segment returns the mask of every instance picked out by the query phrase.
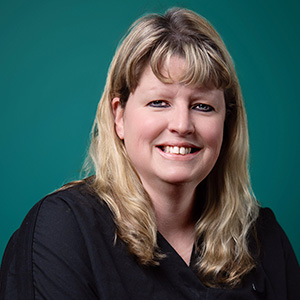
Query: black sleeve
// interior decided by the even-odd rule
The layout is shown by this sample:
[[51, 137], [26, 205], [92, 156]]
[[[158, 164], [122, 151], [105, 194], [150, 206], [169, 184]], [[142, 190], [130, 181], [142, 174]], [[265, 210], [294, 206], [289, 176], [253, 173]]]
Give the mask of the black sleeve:
[[279, 298], [277, 299], [300, 300], [300, 268], [296, 256], [288, 239], [285, 233], [277, 221], [273, 212], [269, 208], [265, 208], [261, 211], [259, 231], [261, 231], [260, 238], [262, 242], [262, 261], [264, 268], [276, 294]]
[[1, 287], [0, 298], [4, 300], [9, 299], [79, 299], [98, 299], [96, 289], [94, 285], [92, 268], [82, 232], [71, 207], [64, 200], [52, 195], [46, 198], [36, 206], [32, 210], [27, 216], [21, 227], [12, 238], [6, 250], [3, 260], [1, 270]]
[[287, 279], [286, 277], [287, 287], [287, 295], [289, 300], [300, 300], [300, 268], [296, 256], [290, 243], [285, 233], [279, 225], [279, 230], [281, 235], [281, 239], [284, 251], [285, 257], [286, 267], [286, 271]]

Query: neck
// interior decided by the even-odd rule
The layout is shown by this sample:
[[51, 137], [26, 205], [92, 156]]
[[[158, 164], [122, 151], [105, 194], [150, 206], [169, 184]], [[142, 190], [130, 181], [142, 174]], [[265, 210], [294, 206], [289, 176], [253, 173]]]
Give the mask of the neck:
[[188, 185], [165, 186], [163, 189], [159, 189], [156, 185], [154, 189], [146, 185], [144, 185], [152, 201], [155, 210], [157, 226], [158, 230], [181, 257], [186, 264], [189, 265], [194, 242], [194, 235], [196, 216], [194, 208], [195, 206], [195, 196], [196, 186], [192, 187]]
[[142, 182], [151, 199], [155, 210], [157, 226], [158, 230], [181, 257], [188, 266], [189, 264], [194, 242], [195, 218], [195, 201], [196, 185], [190, 184], [174, 185], [166, 183], [157, 183], [152, 186], [144, 182]]
[[158, 230], [167, 238], [167, 236], [171, 236], [188, 231], [194, 230], [195, 220], [194, 203], [195, 205], [195, 194], [196, 186], [192, 186], [188, 184], [178, 185], [174, 185], [166, 183], [162, 186], [156, 185], [153, 187], [143, 183], [146, 190], [151, 198], [155, 211]]

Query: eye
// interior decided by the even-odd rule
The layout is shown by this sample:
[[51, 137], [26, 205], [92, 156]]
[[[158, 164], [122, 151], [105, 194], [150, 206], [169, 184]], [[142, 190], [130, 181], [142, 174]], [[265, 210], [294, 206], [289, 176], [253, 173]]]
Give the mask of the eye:
[[214, 109], [211, 105], [200, 103], [195, 105], [194, 106], [193, 104], [192, 109], [198, 110], [196, 111], [209, 112], [214, 111]]
[[169, 106], [169, 105], [166, 101], [162, 100], [154, 100], [156, 101], [151, 101], [148, 105], [148, 106], [158, 108], [164, 108]]

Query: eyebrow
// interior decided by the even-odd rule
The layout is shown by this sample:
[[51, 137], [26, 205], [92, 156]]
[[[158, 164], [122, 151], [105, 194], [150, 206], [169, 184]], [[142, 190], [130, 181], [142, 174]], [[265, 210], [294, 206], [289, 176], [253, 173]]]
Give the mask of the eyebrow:
[[[173, 91], [172, 87], [171, 89], [167, 87], [163, 86], [159, 87], [156, 85], [155, 85], [151, 87], [147, 90], [151, 93], [156, 93], [158, 97], [167, 98], [172, 98], [177, 94]], [[192, 100], [203, 99], [203, 97], [205, 97], [209, 96], [210, 97], [206, 98], [211, 100], [215, 98], [213, 94], [210, 91], [214, 89], [200, 88], [196, 88], [197, 90], [191, 96], [191, 98]]]

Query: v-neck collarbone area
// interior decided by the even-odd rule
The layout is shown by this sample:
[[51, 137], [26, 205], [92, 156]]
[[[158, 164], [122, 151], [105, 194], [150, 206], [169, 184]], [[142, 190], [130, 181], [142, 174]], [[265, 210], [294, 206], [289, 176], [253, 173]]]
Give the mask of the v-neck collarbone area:
[[[191, 257], [190, 265], [187, 265], [183, 259], [164, 237], [159, 231], [158, 234], [158, 244], [161, 251], [167, 256], [160, 263], [160, 272], [162, 280], [172, 285], [175, 290], [177, 290], [177, 293], [185, 296], [181, 299], [206, 299], [207, 287], [203, 285], [197, 275], [194, 271], [193, 265], [194, 261], [193, 260], [196, 256], [192, 254]], [[194, 246], [193, 251], [196, 250]]]
[[[194, 242], [189, 246], [188, 247], [190, 248], [187, 259], [186, 261], [182, 255], [170, 241], [160, 232], [158, 230], [158, 242], [160, 238], [163, 243], [161, 244], [165, 244], [169, 247], [166, 248], [170, 248], [182, 261], [187, 267], [190, 267], [192, 264], [193, 260], [195, 256], [195, 246]], [[187, 262], [188, 260], [188, 264]]]
[[183, 259], [173, 247], [165, 238], [159, 231], [158, 233], [158, 244], [161, 250], [166, 256], [166, 258], [162, 260], [160, 264], [162, 268], [168, 269], [174, 278], [174, 271], [181, 277], [178, 282], [181, 282], [186, 280], [193, 282], [193, 284], [200, 285], [202, 290], [206, 288], [201, 282], [197, 274], [194, 266], [196, 262], [197, 256], [195, 244], [193, 247], [190, 259], [189, 266]]

